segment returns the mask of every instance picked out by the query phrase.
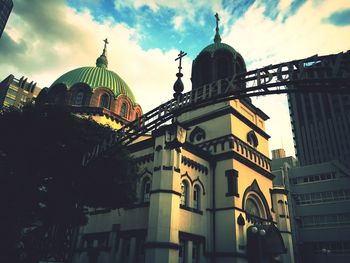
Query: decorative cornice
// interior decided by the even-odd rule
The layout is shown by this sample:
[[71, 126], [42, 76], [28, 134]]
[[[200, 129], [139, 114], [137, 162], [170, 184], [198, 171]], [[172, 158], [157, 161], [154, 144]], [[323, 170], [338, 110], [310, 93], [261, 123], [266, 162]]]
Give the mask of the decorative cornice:
[[193, 160], [188, 157], [184, 156], [182, 156], [181, 161], [184, 165], [189, 167], [197, 171], [201, 172], [206, 175], [208, 174], [209, 170], [207, 167]]
[[144, 155], [140, 157], [138, 157], [134, 159], [137, 164], [142, 164], [153, 161], [154, 157], [154, 154], [153, 153], [149, 153], [151, 154]]
[[[232, 134], [228, 134], [199, 144], [197, 146], [208, 152], [212, 149], [212, 154], [213, 158], [217, 160], [217, 156], [223, 154], [214, 155], [218, 150], [219, 146], [223, 152], [223, 150], [233, 149], [236, 153], [240, 155], [245, 159], [255, 164], [256, 166], [261, 167], [269, 171], [271, 166], [271, 159], [266, 156], [248, 144]], [[224, 145], [228, 145], [228, 149], [226, 146]]]
[[234, 159], [244, 164], [253, 170], [254, 170], [267, 178], [271, 180], [272, 180], [276, 177], [273, 174], [266, 170], [262, 168], [253, 162], [248, 159], [245, 158], [239, 154], [231, 151], [232, 152], [226, 152], [215, 156], [215, 160], [217, 161], [229, 159]]

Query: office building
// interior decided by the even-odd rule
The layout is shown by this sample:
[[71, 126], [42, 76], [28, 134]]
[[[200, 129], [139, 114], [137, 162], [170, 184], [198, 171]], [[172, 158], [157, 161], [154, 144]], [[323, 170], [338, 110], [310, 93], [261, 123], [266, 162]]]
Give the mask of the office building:
[[35, 100], [41, 90], [33, 81], [29, 82], [24, 76], [19, 79], [15, 78], [12, 74], [7, 77], [0, 84], [0, 108], [13, 106], [18, 108], [24, 105], [24, 104]]
[[13, 7], [13, 1], [11, 0], [0, 0], [0, 39], [1, 37], [3, 32]]

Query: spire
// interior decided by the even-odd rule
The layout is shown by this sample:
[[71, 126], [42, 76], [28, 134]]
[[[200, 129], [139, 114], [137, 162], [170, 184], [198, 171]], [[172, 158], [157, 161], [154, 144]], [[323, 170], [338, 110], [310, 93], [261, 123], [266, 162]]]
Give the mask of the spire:
[[218, 13], [215, 14], [216, 22], [216, 33], [214, 39], [214, 43], [221, 43], [221, 38], [219, 32], [219, 21], [220, 21]]
[[109, 44], [107, 37], [104, 41], [103, 39], [104, 43], [104, 48], [102, 53], [98, 59], [96, 61], [96, 66], [102, 68], [107, 68], [108, 66], [108, 62], [106, 54], [107, 52], [107, 44]]

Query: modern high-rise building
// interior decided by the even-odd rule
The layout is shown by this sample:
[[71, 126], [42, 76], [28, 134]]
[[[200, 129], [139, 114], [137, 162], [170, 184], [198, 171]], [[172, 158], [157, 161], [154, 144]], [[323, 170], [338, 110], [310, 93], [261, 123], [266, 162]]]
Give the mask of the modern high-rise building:
[[36, 83], [27, 81], [27, 78], [22, 77], [19, 79], [15, 78], [12, 74], [7, 77], [0, 83], [0, 109], [3, 107], [8, 107], [13, 106], [18, 108], [24, 105], [24, 104], [33, 100], [37, 97], [41, 89], [36, 86]]
[[272, 173], [276, 176], [273, 182], [275, 187], [281, 187], [287, 190], [289, 202], [289, 215], [291, 224], [296, 263], [319, 262], [330, 262], [337, 263], [350, 262], [350, 171], [338, 161], [330, 161], [317, 164], [302, 166], [297, 166], [297, 162], [295, 158], [291, 157], [283, 157], [285, 158], [273, 159], [271, 163]]
[[350, 141], [349, 137], [350, 131], [350, 95], [343, 94], [309, 93], [297, 93], [288, 95], [290, 113], [296, 151], [296, 156], [301, 166], [320, 163], [334, 160], [338, 160], [349, 167], [350, 165]]
[[11, 0], [0, 0], [0, 39], [3, 32], [8, 19], [13, 7], [13, 1]]

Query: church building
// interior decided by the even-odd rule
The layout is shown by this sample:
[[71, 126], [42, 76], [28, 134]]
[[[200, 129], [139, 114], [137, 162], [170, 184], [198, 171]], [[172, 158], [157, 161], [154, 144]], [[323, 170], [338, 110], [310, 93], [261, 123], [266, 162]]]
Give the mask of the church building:
[[[174, 118], [172, 123], [158, 127], [150, 134], [146, 134], [127, 147], [138, 163], [137, 200], [133, 206], [118, 210], [100, 210], [92, 211], [89, 216], [89, 223], [78, 230], [73, 258], [74, 263], [144, 262], [151, 263], [177, 262], [181, 263], [200, 262], [233, 262], [252, 263], [277, 262], [290, 263], [294, 262], [287, 194], [286, 189], [273, 187], [268, 145], [269, 136], [265, 131], [265, 121], [269, 118], [263, 111], [253, 105], [249, 97], [218, 102], [213, 102], [201, 107], [194, 107]], [[139, 117], [142, 113], [141, 107], [136, 103], [133, 94], [126, 84], [117, 74], [107, 70], [106, 47], [94, 67], [86, 67], [73, 70], [60, 77], [42, 96], [51, 103], [64, 103], [70, 105], [75, 112], [111, 123], [117, 128]], [[217, 22], [214, 42], [203, 49], [193, 61], [192, 70], [192, 89], [196, 89], [224, 78], [246, 72], [246, 67], [243, 57], [230, 45], [222, 43]], [[174, 87], [175, 95], [182, 92], [180, 76]]]

